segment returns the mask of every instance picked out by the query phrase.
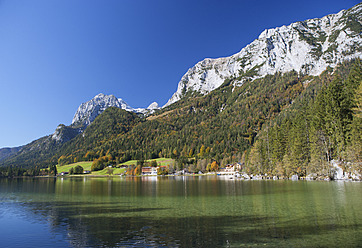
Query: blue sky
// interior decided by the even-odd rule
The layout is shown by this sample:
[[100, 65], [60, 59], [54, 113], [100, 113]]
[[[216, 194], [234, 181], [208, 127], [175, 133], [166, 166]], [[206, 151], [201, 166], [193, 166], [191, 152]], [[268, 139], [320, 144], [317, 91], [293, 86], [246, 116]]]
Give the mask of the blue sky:
[[205, 58], [213, 58], [229, 56], [236, 53], [253, 40], [265, 29], [289, 24], [296, 21], [319, 17], [352, 7], [360, 1], [344, 0], [265, 1], [257, 0], [252, 1], [214, 0], [203, 1], [173, 0], [156, 1], [120, 0], [95, 1], [91, 0], [64, 0], [60, 1], [38, 0], [0, 0], [0, 127], [0, 148], [23, 145], [43, 136], [53, 133], [58, 124], [70, 124], [76, 110], [81, 103], [89, 100], [99, 93], [112, 94], [123, 99], [133, 107], [146, 107], [154, 100], [163, 106], [176, 90], [179, 81], [184, 73], [197, 62]]

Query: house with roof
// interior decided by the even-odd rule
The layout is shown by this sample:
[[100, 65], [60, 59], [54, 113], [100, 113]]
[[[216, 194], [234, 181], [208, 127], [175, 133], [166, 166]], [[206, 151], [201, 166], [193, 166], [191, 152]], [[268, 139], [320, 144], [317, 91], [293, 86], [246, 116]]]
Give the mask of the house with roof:
[[229, 164], [222, 168], [220, 168], [218, 174], [221, 175], [234, 175], [235, 173], [235, 169], [234, 165]]
[[157, 169], [159, 168], [155, 167], [142, 167], [142, 175], [157, 175]]

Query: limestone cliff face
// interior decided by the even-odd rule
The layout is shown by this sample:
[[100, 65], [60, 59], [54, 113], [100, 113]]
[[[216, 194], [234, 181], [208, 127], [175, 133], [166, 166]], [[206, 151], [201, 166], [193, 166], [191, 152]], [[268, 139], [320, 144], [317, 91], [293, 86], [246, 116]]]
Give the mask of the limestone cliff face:
[[168, 101], [165, 106], [167, 106], [181, 99], [188, 91], [195, 91], [202, 94], [206, 94], [217, 88], [228, 78], [232, 77], [240, 79], [237, 84], [241, 85], [245, 78], [255, 78], [262, 77], [268, 74], [273, 74], [277, 72], [287, 72], [293, 70], [307, 74], [314, 75], [318, 75], [329, 66], [333, 67], [342, 61], [358, 57], [362, 59], [361, 38], [362, 25], [361, 15], [362, 5], [361, 3], [348, 10], [343, 10], [336, 14], [328, 15], [324, 17], [293, 23], [289, 25], [266, 30], [262, 32], [258, 38], [244, 48], [238, 53], [229, 57], [214, 59], [205, 59], [199, 62], [193, 67], [189, 69], [179, 82], [177, 90]]
[[92, 99], [91, 100], [81, 104], [78, 108], [74, 116], [72, 121], [72, 125], [81, 124], [85, 126], [87, 126], [92, 122], [93, 122], [96, 117], [103, 112], [106, 108], [111, 107], [116, 107], [125, 109], [130, 108], [122, 99], [117, 99], [115, 96], [111, 95], [105, 95], [101, 93], [100, 93]]
[[72, 126], [79, 126], [86, 127], [93, 122], [95, 118], [99, 115], [106, 109], [109, 107], [115, 107], [140, 114], [147, 115], [152, 113], [160, 107], [158, 105], [155, 101], [146, 108], [133, 108], [130, 106], [123, 100], [112, 95], [105, 95], [100, 93], [91, 100], [81, 104], [78, 108], [73, 118], [72, 122]]

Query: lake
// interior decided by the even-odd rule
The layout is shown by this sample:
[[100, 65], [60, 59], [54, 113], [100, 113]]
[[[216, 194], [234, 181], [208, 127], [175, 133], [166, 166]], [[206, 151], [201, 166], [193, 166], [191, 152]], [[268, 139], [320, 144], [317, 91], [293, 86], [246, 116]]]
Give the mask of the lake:
[[251, 181], [231, 180], [227, 177], [207, 176], [198, 177], [179, 177], [93, 178], [89, 177], [69, 178], [46, 178], [0, 179], [0, 247], [158, 247], [162, 246], [173, 247], [332, 247], [362, 247], [362, 182], [276, 181]]

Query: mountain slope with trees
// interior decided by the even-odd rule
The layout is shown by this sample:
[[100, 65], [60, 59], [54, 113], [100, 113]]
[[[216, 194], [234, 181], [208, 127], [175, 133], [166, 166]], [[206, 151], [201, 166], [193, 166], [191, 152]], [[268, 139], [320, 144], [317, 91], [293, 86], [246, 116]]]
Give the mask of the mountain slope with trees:
[[283, 115], [266, 125], [261, 132], [246, 159], [246, 166], [250, 173], [272, 174], [282, 176], [289, 176], [294, 173], [303, 176], [314, 174], [330, 175], [330, 161], [335, 160], [349, 162], [343, 164], [344, 171], [362, 173], [362, 121], [359, 107], [362, 102], [360, 96], [362, 77], [362, 67], [361, 62], [357, 60], [348, 76], [335, 75], [329, 84], [321, 84], [319, 92], [313, 96], [305, 99], [300, 99], [300, 103], [294, 108], [294, 112]]
[[[180, 82], [177, 91], [164, 108], [146, 112], [154, 114], [147, 116], [123, 110], [115, 96], [96, 95], [97, 101], [93, 99], [78, 108], [80, 124], [71, 126], [59, 125], [54, 134], [36, 140], [18, 149], [2, 151], [5, 155], [1, 155], [0, 166], [35, 167], [45, 167], [82, 161], [102, 160], [104, 162], [117, 164], [132, 159], [141, 160], [163, 157], [175, 158], [179, 167], [188, 166], [203, 168], [215, 161], [222, 166], [234, 162], [242, 163], [245, 169], [253, 173], [267, 173], [287, 176], [294, 172], [303, 175], [326, 168], [329, 161], [336, 159], [357, 163], [361, 161], [360, 149], [361, 91], [361, 18], [362, 5], [358, 4], [351, 9], [327, 16], [264, 31], [260, 37], [243, 49], [237, 54], [227, 58], [203, 60], [188, 71]], [[82, 125], [83, 118], [89, 120], [86, 125]]]
[[[361, 61], [346, 61], [334, 69], [330, 68], [317, 77], [298, 74], [297, 72], [279, 73], [255, 80], [246, 82], [242, 87], [234, 87], [233, 82], [234, 78], [229, 79], [218, 89], [205, 96], [189, 96], [145, 119], [133, 113], [116, 108], [109, 108], [96, 118], [82, 134], [56, 148], [51, 144], [40, 154], [36, 152], [14, 157], [3, 162], [25, 167], [40, 166], [47, 167], [51, 164], [64, 164], [82, 161], [90, 161], [102, 158], [111, 163], [120, 163], [131, 159], [140, 160], [162, 157], [171, 157], [176, 159], [179, 167], [188, 166], [205, 167], [214, 160], [222, 166], [232, 162], [241, 162], [248, 171], [255, 173], [265, 173], [283, 175], [294, 173], [304, 175], [310, 171], [316, 171], [324, 168], [330, 159], [344, 159], [355, 163], [361, 161], [358, 137], [361, 137], [360, 118], [358, 119], [358, 111], [353, 112], [358, 104], [357, 98], [360, 85]], [[325, 151], [323, 140], [331, 139]], [[337, 99], [335, 105], [328, 105], [333, 98]], [[337, 123], [333, 126], [325, 126], [327, 123]], [[335, 106], [344, 106], [338, 110]], [[315, 168], [310, 167], [311, 162]], [[329, 111], [332, 115], [326, 115]], [[321, 158], [322, 150], [324, 154]]]

